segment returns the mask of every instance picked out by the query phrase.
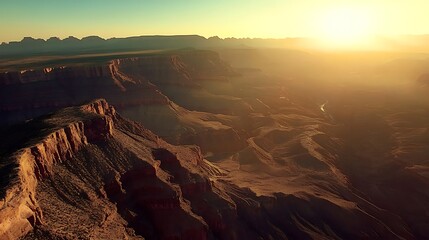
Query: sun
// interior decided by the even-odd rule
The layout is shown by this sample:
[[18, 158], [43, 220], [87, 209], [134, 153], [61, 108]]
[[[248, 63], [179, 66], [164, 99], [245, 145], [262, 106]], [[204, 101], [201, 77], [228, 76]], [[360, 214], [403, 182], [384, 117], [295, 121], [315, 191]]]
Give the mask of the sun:
[[356, 7], [334, 7], [322, 13], [317, 19], [318, 37], [322, 39], [325, 45], [329, 45], [332, 47], [351, 47], [366, 44], [374, 33], [374, 28], [375, 24], [374, 19], [370, 12], [364, 9]]

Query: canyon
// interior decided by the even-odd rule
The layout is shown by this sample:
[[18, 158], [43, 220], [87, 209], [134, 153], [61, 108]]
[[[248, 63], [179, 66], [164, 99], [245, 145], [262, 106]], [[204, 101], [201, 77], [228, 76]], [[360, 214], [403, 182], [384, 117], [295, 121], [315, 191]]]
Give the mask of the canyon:
[[[0, 171], [1, 175], [0, 218], [0, 239], [317, 239], [423, 239], [428, 236], [429, 190], [427, 147], [429, 114], [425, 88], [415, 86], [426, 85], [425, 67], [417, 72], [402, 71], [400, 75], [412, 79], [405, 85], [402, 79], [385, 82], [375, 80], [389, 78], [385, 56], [371, 67], [347, 57], [284, 50], [256, 49], [231, 49], [205, 50], [183, 49], [162, 51], [91, 57], [78, 56], [72, 61], [65, 63], [55, 59], [27, 66], [8, 66], [0, 75]], [[374, 78], [373, 85], [365, 85], [357, 80]], [[384, 66], [382, 75], [376, 70]]]

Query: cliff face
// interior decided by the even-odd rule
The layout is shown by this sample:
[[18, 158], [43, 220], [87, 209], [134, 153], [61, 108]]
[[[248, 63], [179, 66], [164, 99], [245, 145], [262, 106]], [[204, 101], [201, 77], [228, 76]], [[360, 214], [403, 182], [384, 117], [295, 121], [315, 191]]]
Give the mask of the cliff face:
[[220, 173], [217, 169], [203, 160], [198, 146], [186, 148], [171, 146], [137, 124], [123, 119], [117, 115], [115, 109], [102, 100], [98, 100], [83, 106], [64, 109], [48, 117], [32, 121], [40, 121], [50, 126], [50, 130], [34, 139], [25, 139], [21, 149], [13, 153], [8, 158], [17, 165], [7, 175], [15, 177], [9, 179], [0, 206], [0, 239], [32, 238], [36, 237], [73, 239], [77, 237], [84, 238], [138, 238], [142, 236], [146, 238], [173, 239], [206, 239], [216, 237], [236, 239], [238, 234], [249, 237], [247, 227], [239, 223], [239, 218], [235, 204], [221, 191], [223, 183], [216, 184], [210, 180], [209, 175]]
[[[97, 65], [79, 65], [71, 66], [51, 67], [40, 69], [25, 69], [18, 71], [8, 71], [0, 73], [0, 86], [47, 81], [74, 82], [77, 84], [82, 84], [88, 80], [92, 81], [99, 78], [109, 78], [114, 81], [118, 80], [117, 84], [128, 81], [134, 83], [143, 83], [145, 78], [150, 80], [161, 81], [169, 81], [176, 84], [187, 84], [187, 81], [194, 81], [203, 78], [209, 78], [231, 76], [237, 75], [229, 65], [222, 61], [217, 53], [209, 51], [184, 51], [182, 52], [161, 54], [119, 59], [114, 59], [109, 62]], [[141, 77], [142, 79], [137, 78], [133, 79], [126, 75]]]
[[[103, 97], [122, 112], [126, 113], [133, 112], [125, 115], [149, 126], [156, 126], [151, 129], [173, 143], [180, 144], [200, 144], [204, 151], [215, 151], [207, 140], [196, 135], [201, 129], [215, 141], [230, 138], [233, 143], [226, 150], [239, 149], [244, 141], [236, 134], [234, 129], [228, 126], [221, 128], [212, 128], [207, 116], [197, 115], [173, 103], [164, 93], [165, 88], [170, 87], [181, 89], [199, 89], [202, 80], [224, 80], [229, 76], [235, 76], [232, 68], [222, 61], [217, 53], [209, 51], [179, 51], [174, 53], [157, 54], [131, 58], [115, 59], [102, 64], [75, 65], [0, 73], [0, 115], [4, 116], [0, 120], [0, 125], [14, 123], [35, 117], [67, 106], [79, 104], [95, 98]], [[182, 125], [182, 129], [169, 129], [178, 125]], [[184, 132], [183, 129], [192, 129]], [[135, 109], [145, 109], [140, 111]]]
[[[167, 144], [140, 126], [122, 119], [105, 100], [97, 100], [80, 107], [67, 108], [45, 118], [34, 120], [48, 124], [50, 129], [34, 139], [25, 139], [22, 149], [12, 153], [8, 158], [17, 165], [8, 175], [16, 177], [8, 179], [0, 208], [0, 239], [14, 239], [25, 236], [30, 231], [29, 239], [35, 236], [72, 238], [79, 237], [126, 236], [133, 238], [140, 236], [165, 239], [175, 238], [186, 239], [207, 239], [212, 234], [204, 218], [192, 212], [189, 202], [184, 200], [195, 196], [203, 202], [208, 200], [204, 195], [197, 196], [206, 192], [211, 192], [212, 197], [224, 202], [233, 212], [232, 204], [212, 192], [211, 184], [207, 177], [203, 175], [205, 165], [198, 148], [178, 148]], [[83, 220], [76, 222], [88, 228], [88, 233], [70, 223], [69, 231], [56, 227], [65, 223], [58, 220], [62, 214], [84, 219], [92, 214], [100, 214], [106, 216], [87, 221]], [[59, 204], [71, 205], [79, 208], [90, 202], [95, 209], [83, 214], [77, 210], [69, 211], [62, 209], [57, 209]], [[68, 187], [62, 185], [64, 178], [76, 176], [87, 180], [81, 186], [78, 179], [66, 183], [78, 191], [76, 196]], [[99, 235], [86, 235], [96, 230], [94, 224], [102, 226]], [[114, 151], [111, 156], [103, 155], [109, 159], [107, 163], [100, 153]], [[118, 229], [110, 230], [111, 222], [119, 222]], [[120, 231], [108, 235], [104, 235], [107, 231]], [[61, 214], [53, 213], [62, 210]]]
[[109, 67], [105, 65], [106, 66], [87, 66], [65, 67], [67, 66], [60, 67], [37, 69], [36, 70], [32, 69], [19, 71], [9, 72], [4, 72], [0, 73], [0, 85], [6, 86], [4, 85], [21, 84], [35, 82], [56, 80], [59, 81], [75, 81], [78, 79], [84, 80], [96, 78], [106, 77], [110, 77], [111, 73]]
[[41, 113], [52, 111], [52, 110], [86, 101], [99, 97], [104, 97], [110, 100], [119, 106], [126, 106], [140, 104], [165, 104], [168, 102], [165, 96], [157, 92], [155, 87], [148, 84], [147, 81], [132, 80], [118, 70], [118, 61], [114, 61], [102, 65], [47, 68], [39, 70], [29, 70], [17, 72], [10, 72], [0, 73], [0, 84], [2, 87], [0, 101], [0, 112], [7, 114], [13, 119], [2, 119], [5, 121], [15, 122], [21, 120], [37, 116]]
[[75, 105], [101, 96], [119, 108], [144, 105], [167, 105], [170, 101], [158, 89], [158, 85], [169, 84], [193, 87], [198, 86], [198, 79], [205, 77], [212, 78], [229, 76], [234, 74], [231, 68], [220, 60], [216, 53], [207, 51], [187, 51], [174, 54], [165, 54], [151, 55], [134, 58], [116, 59], [106, 63], [95, 65], [82, 65], [55, 67], [40, 69], [29, 69], [20, 71], [0, 73], [0, 114], [7, 117], [0, 119], [0, 124], [19, 122], [66, 106]]
[[8, 161], [16, 164], [17, 168], [12, 170], [13, 179], [4, 179], [9, 182], [2, 197], [0, 209], [0, 218], [4, 220], [0, 225], [0, 236], [4, 239], [15, 239], [24, 235], [29, 231], [37, 224], [42, 224], [43, 220], [42, 212], [36, 200], [36, 189], [37, 183], [45, 178], [49, 177], [54, 173], [53, 169], [55, 165], [73, 159], [75, 153], [90, 142], [104, 140], [112, 136], [112, 117], [115, 117], [114, 109], [107, 105], [104, 100], [98, 100], [82, 107], [82, 111], [88, 114], [92, 113], [97, 115], [64, 124], [58, 130], [53, 130], [35, 143], [21, 149], [10, 156]]
[[203, 80], [223, 79], [229, 76], [236, 76], [237, 74], [228, 64], [222, 61], [217, 53], [209, 51], [191, 51], [178, 54], [170, 55], [159, 55], [137, 58], [119, 59], [113, 62], [122, 72], [130, 74], [131, 76], [142, 77], [154, 83], [169, 84], [183, 86], [198, 86], [198, 81]]
[[[384, 213], [353, 194], [342, 185], [335, 185], [346, 199], [340, 201], [333, 197], [317, 197], [303, 191], [292, 194], [278, 193], [257, 195], [248, 188], [238, 187], [230, 181], [226, 170], [221, 169], [203, 159], [199, 148], [195, 146], [182, 147], [170, 145], [137, 123], [124, 119], [105, 100], [97, 100], [83, 106], [67, 108], [42, 118], [33, 120], [13, 131], [14, 135], [9, 136], [11, 142], [15, 141], [22, 131], [26, 132], [28, 123], [37, 132], [24, 134], [15, 150], [4, 154], [0, 171], [3, 176], [8, 176], [0, 201], [0, 239], [36, 239], [139, 239], [143, 238], [154, 239], [275, 239], [340, 238], [357, 239], [363, 236], [374, 238], [381, 236], [392, 238], [413, 238], [407, 230], [401, 228], [402, 220], [394, 216], [381, 222]], [[7, 167], [7, 161], [15, 167]]]

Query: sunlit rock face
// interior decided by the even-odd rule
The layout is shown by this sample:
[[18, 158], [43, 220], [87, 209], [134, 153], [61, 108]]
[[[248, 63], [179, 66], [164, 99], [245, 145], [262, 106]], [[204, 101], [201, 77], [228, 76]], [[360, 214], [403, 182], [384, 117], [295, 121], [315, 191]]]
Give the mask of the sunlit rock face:
[[103, 141], [112, 136], [112, 120], [115, 116], [113, 108], [107, 105], [104, 100], [98, 100], [82, 107], [83, 112], [90, 114], [98, 114], [95, 116], [90, 116], [80, 119], [74, 119], [65, 112], [44, 122], [48, 126], [52, 128], [47, 133], [43, 133], [42, 137], [33, 142], [28, 142], [26, 146], [7, 156], [9, 164], [13, 164], [18, 166], [9, 173], [14, 177], [9, 179], [5, 178], [2, 180], [7, 183], [2, 191], [2, 209], [0, 212], [3, 220], [0, 226], [2, 239], [15, 239], [23, 236], [33, 227], [37, 224], [43, 224], [43, 213], [36, 199], [36, 190], [38, 182], [51, 177], [54, 172], [55, 165], [74, 159], [76, 153], [82, 148], [94, 140], [98, 140], [100, 135], [104, 137]]

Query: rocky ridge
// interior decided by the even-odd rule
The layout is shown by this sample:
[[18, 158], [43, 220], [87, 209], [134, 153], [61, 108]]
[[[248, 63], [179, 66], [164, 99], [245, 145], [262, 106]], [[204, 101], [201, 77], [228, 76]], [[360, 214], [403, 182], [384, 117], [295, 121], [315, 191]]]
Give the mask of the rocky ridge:
[[[17, 166], [9, 171], [8, 176], [13, 176], [5, 188], [0, 214], [2, 220], [0, 235], [2, 239], [14, 239], [26, 236], [31, 239], [36, 236], [51, 238], [67, 238], [86, 237], [103, 238], [102, 236], [136, 238], [142, 237], [168, 239], [178, 237], [182, 239], [206, 239], [214, 234], [234, 234], [225, 230], [222, 213], [216, 211], [225, 211], [230, 218], [237, 220], [233, 202], [218, 194], [208, 177], [208, 172], [215, 175], [221, 173], [218, 169], [203, 160], [198, 147], [179, 147], [171, 146], [137, 124], [126, 120], [116, 114], [115, 109], [102, 100], [97, 100], [83, 106], [67, 108], [47, 117], [30, 121], [45, 124], [48, 130], [34, 139], [26, 139], [21, 149], [7, 156], [8, 162]], [[64, 217], [77, 219], [67, 223], [67, 229], [62, 229]], [[114, 156], [100, 155], [100, 151], [112, 151], [112, 147], [116, 151], [110, 153]], [[89, 220], [84, 218], [93, 215], [99, 215]], [[208, 204], [209, 199], [214, 200], [214, 204]], [[87, 204], [92, 205], [92, 210], [87, 209]], [[58, 205], [68, 205], [59, 210]], [[65, 178], [72, 178], [64, 183]], [[86, 209], [86, 214], [79, 212]], [[115, 231], [108, 229], [113, 226]]]
[[1, 226], [1, 235], [6, 236], [11, 239], [21, 236], [27, 232], [36, 224], [42, 223], [43, 219], [42, 212], [36, 200], [36, 190], [37, 182], [50, 176], [53, 172], [53, 166], [72, 159], [75, 153], [90, 142], [102, 140], [112, 136], [112, 119], [115, 115], [115, 110], [104, 101], [100, 100], [91, 103], [82, 107], [82, 111], [87, 113], [98, 114], [77, 121], [61, 123], [61, 128], [52, 130], [51, 132], [35, 143], [21, 149], [9, 156], [8, 162], [16, 163], [17, 168], [13, 169], [11, 175], [16, 176], [12, 179], [9, 179], [10, 183], [8, 185], [1, 202], [1, 218], [6, 219]]
[[[205, 160], [197, 146], [174, 146], [167, 143], [137, 123], [124, 119], [104, 100], [97, 100], [83, 106], [67, 108], [27, 123], [39, 125], [42, 132], [20, 140], [20, 149], [3, 155], [1, 172], [10, 177], [2, 197], [1, 207], [0, 238], [5, 239], [33, 239], [37, 237], [45, 239], [103, 239], [107, 238], [122, 239], [241, 239], [269, 239], [350, 238], [388, 236], [394, 238], [411, 237], [406, 230], [392, 230], [373, 216], [379, 216], [380, 212], [342, 186], [335, 190], [347, 199], [343, 202], [324, 197], [318, 197], [301, 191], [291, 194], [277, 193], [258, 195], [249, 189], [236, 186], [225, 178], [226, 171]], [[392, 217], [386, 224], [395, 226], [401, 221]], [[15, 166], [8, 169], [4, 162]]]
[[[54, 66], [46, 68], [4, 72], [0, 74], [0, 114], [5, 117], [0, 119], [0, 124], [9, 124], [19, 122], [39, 116], [64, 107], [74, 105], [100, 97], [104, 98], [128, 117], [149, 126], [157, 126], [150, 129], [175, 144], [200, 144], [204, 151], [214, 151], [208, 143], [202, 143], [196, 132], [205, 132], [214, 139], [221, 139], [225, 135], [237, 142], [231, 149], [238, 149], [243, 142], [232, 128], [221, 123], [215, 119], [209, 120], [211, 113], [199, 113], [193, 112], [175, 103], [163, 93], [163, 89], [167, 86], [189, 89], [198, 88], [201, 81], [224, 81], [229, 76], [237, 75], [229, 65], [222, 61], [217, 53], [210, 51], [194, 50], [186, 51], [180, 51], [111, 60], [101, 63], [80, 65]], [[168, 126], [160, 126], [161, 121]], [[16, 93], [21, 97], [16, 99]]]

